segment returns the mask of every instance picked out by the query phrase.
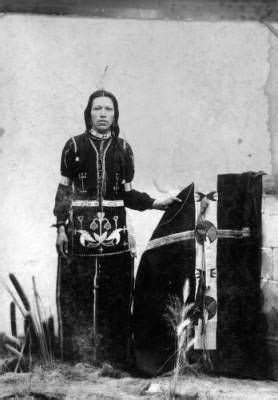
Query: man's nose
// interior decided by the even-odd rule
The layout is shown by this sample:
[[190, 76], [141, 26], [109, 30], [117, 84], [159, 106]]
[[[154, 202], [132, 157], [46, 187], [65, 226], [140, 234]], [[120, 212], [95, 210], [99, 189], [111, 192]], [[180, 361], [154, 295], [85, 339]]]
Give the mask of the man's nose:
[[100, 116], [102, 117], [106, 117], [107, 114], [105, 109], [101, 109]]

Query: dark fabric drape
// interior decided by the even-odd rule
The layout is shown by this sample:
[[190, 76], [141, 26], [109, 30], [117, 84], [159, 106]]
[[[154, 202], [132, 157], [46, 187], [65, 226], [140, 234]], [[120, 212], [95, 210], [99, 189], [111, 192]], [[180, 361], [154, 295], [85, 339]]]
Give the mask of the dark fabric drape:
[[[247, 226], [249, 234], [241, 238], [223, 237], [219, 234], [217, 245], [217, 350], [211, 352], [215, 372], [246, 377], [263, 377], [267, 370], [267, 354], [265, 342], [266, 325], [261, 310], [260, 275], [261, 217], [261, 174], [251, 173], [218, 175], [217, 191], [218, 195], [217, 214], [217, 229], [243, 231]], [[195, 292], [195, 238], [191, 238], [196, 225], [195, 218], [194, 185], [192, 184], [178, 195], [183, 201], [182, 206], [176, 206], [166, 211], [154, 232], [151, 241], [183, 231], [192, 233], [186, 239], [146, 250], [141, 259], [136, 280], [134, 306], [134, 329], [135, 349], [138, 368], [152, 375], [171, 368], [176, 345], [173, 331], [165, 317], [168, 302], [171, 297], [176, 296], [182, 301], [182, 290], [186, 277], [191, 281], [191, 297]]]
[[[174, 359], [173, 354], [175, 350], [175, 341], [172, 330], [166, 316], [166, 307], [172, 295], [181, 298], [183, 286], [186, 278], [190, 278], [192, 295], [196, 291], [193, 278], [195, 269], [195, 239], [184, 242], [174, 243], [146, 251], [142, 256], [136, 278], [134, 308], [134, 327], [135, 349], [137, 364], [141, 370], [153, 374], [164, 371], [172, 366]], [[153, 234], [151, 240], [171, 234], [194, 229], [195, 223], [194, 190], [193, 184], [180, 193], [178, 197], [182, 200], [182, 204], [176, 203], [168, 210], [164, 214]]]
[[215, 355], [215, 368], [220, 372], [240, 376], [261, 377], [267, 372], [267, 353], [265, 340], [266, 330], [266, 324], [261, 310], [262, 300], [260, 289], [261, 265], [260, 249], [261, 245], [261, 174], [251, 173], [218, 175], [218, 229], [240, 229], [246, 226], [250, 227], [250, 236], [239, 240], [219, 238], [217, 250], [217, 263], [218, 277], [217, 281], [218, 295], [218, 318], [217, 341], [217, 351]]

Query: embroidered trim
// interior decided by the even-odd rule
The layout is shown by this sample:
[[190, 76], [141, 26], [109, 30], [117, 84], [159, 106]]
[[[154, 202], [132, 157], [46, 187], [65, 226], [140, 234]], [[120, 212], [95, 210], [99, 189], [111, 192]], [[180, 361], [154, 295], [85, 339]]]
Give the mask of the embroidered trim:
[[70, 149], [66, 149], [65, 151], [64, 158], [64, 164], [66, 167], [67, 168], [68, 168], [67, 157], [68, 152], [69, 154]]
[[106, 190], [106, 171], [105, 166], [106, 154], [111, 144], [111, 139], [110, 139], [106, 147], [103, 152], [102, 157], [102, 175], [101, 186], [101, 190], [100, 194], [103, 195], [105, 194]]
[[70, 178], [62, 176], [61, 176], [60, 180], [60, 184], [65, 186], [69, 186], [72, 182]]
[[116, 252], [111, 252], [103, 254], [93, 254], [77, 253], [72, 253], [70, 254], [74, 257], [75, 256], [94, 257], [104, 257], [114, 255], [130, 252], [130, 249], [125, 249], [127, 250], [123, 250]]
[[[107, 151], [110, 146], [111, 142], [111, 138], [109, 141], [104, 151], [103, 152], [101, 148], [99, 152], [91, 138], [89, 138], [90, 142], [96, 153], [97, 158], [96, 162], [97, 174], [97, 197], [101, 202], [103, 194], [103, 189], [106, 172], [105, 167], [105, 163], [106, 155]], [[101, 145], [103, 145], [103, 142], [101, 142]]]
[[100, 195], [99, 188], [99, 153], [94, 143], [91, 139], [92, 138], [89, 138], [91, 145], [95, 151], [96, 155], [96, 164], [97, 172], [96, 170], [97, 178], [97, 197], [99, 200], [99, 193]]
[[124, 188], [125, 192], [131, 191], [132, 189], [132, 183], [130, 182], [128, 183], [124, 183]]
[[161, 238], [151, 240], [148, 244], [146, 250], [148, 250], [159, 247], [165, 245], [167, 245], [185, 240], [195, 239], [195, 232], [196, 231], [192, 230], [190, 231], [186, 231], [173, 234], [161, 237]]
[[77, 145], [76, 141], [74, 137], [71, 138], [71, 139], [73, 143], [74, 147], [74, 150], [76, 154], [77, 152]]
[[114, 187], [113, 185], [113, 189], [115, 192], [117, 196], [120, 188], [119, 185], [119, 183], [120, 173], [116, 172], [115, 175], [115, 179], [116, 181]]
[[83, 193], [86, 193], [87, 191], [84, 186], [84, 180], [87, 179], [87, 174], [86, 172], [82, 172], [78, 174], [78, 177], [80, 181], [81, 179], [81, 184], [82, 190], [79, 192]]
[[[100, 203], [96, 200], [75, 200], [72, 202], [72, 206], [75, 207], [98, 207]], [[122, 200], [103, 200], [102, 205], [105, 207], [120, 207], [124, 206], [124, 201]]]
[[[160, 238], [151, 240], [147, 245], [146, 250], [154, 249], [161, 246], [179, 242], [185, 240], [195, 239], [195, 231], [191, 230], [190, 231], [186, 231], [164, 236]], [[218, 229], [217, 230], [217, 238], [229, 238], [240, 239], [246, 237], [250, 237], [250, 227], [245, 227], [241, 230]]]
[[112, 207], [119, 207], [124, 206], [124, 201], [122, 200], [103, 200], [103, 206]]
[[243, 227], [242, 230], [238, 230], [222, 229], [217, 229], [217, 237], [220, 238], [235, 238], [235, 239], [239, 238], [250, 237], [250, 228], [248, 227]]

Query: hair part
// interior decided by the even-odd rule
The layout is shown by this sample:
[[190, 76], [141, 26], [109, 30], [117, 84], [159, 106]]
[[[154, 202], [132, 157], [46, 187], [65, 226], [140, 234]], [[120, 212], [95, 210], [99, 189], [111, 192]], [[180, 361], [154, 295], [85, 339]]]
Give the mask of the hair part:
[[102, 97], [106, 97], [110, 98], [113, 104], [114, 108], [114, 120], [112, 125], [111, 128], [112, 133], [117, 137], [119, 135], [120, 129], [118, 124], [119, 112], [118, 102], [116, 98], [112, 93], [105, 90], [97, 90], [91, 94], [89, 98], [88, 103], [84, 112], [84, 117], [85, 121], [86, 129], [89, 130], [92, 128], [92, 122], [91, 113], [93, 101], [95, 98]]

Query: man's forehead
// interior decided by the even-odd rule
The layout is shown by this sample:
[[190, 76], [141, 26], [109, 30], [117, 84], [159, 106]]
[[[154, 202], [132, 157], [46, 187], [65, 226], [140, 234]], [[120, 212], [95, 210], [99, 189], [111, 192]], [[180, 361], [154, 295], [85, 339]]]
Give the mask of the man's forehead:
[[109, 97], [103, 96], [99, 97], [98, 97], [93, 100], [93, 106], [99, 105], [104, 106], [108, 106], [106, 105], [113, 106], [113, 102], [112, 101]]

